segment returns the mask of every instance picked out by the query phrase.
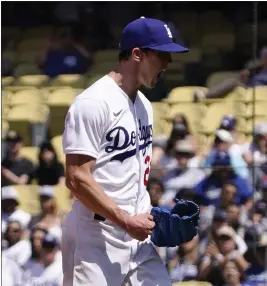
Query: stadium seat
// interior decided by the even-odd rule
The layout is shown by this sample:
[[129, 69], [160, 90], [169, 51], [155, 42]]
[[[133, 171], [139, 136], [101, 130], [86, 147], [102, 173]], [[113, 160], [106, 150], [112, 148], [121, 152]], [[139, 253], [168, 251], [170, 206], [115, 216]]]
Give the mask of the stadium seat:
[[93, 59], [94, 63], [109, 62], [117, 62], [118, 60], [119, 50], [100, 50], [95, 53]]
[[21, 29], [17, 27], [2, 27], [1, 31], [2, 35], [3, 38], [7, 38], [16, 40], [20, 38], [21, 34]]
[[89, 74], [91, 75], [100, 74], [104, 74], [104, 75], [108, 73], [109, 71], [116, 70], [118, 66], [118, 62], [116, 61], [110, 61], [106, 62], [102, 61], [104, 62], [96, 62], [92, 67]]
[[26, 86], [41, 87], [45, 85], [49, 82], [49, 77], [45, 75], [25, 75], [20, 77], [16, 80], [15, 84], [19, 86]]
[[17, 56], [16, 62], [19, 64], [23, 63], [32, 64], [36, 64], [37, 62], [38, 56], [41, 54], [42, 50], [38, 49], [34, 50], [30, 49], [19, 53]]
[[10, 101], [10, 105], [12, 106], [24, 104], [42, 104], [46, 101], [44, 96], [41, 91], [37, 89], [32, 88], [28, 90], [27, 89], [18, 91], [13, 94]]
[[39, 186], [37, 185], [17, 185], [13, 187], [16, 189], [16, 190], [19, 196], [20, 202], [20, 209], [32, 215], [36, 215], [39, 214], [40, 210], [39, 193]]
[[17, 77], [23, 76], [26, 75], [36, 75], [44, 73], [35, 65], [33, 64], [21, 64], [17, 66], [14, 71], [14, 76]]
[[65, 75], [60, 75], [51, 81], [51, 86], [69, 86], [75, 88], [84, 88], [85, 84], [85, 78], [83, 75], [77, 74], [63, 74]]
[[223, 72], [216, 72], [211, 74], [208, 78], [206, 82], [206, 86], [209, 88], [214, 87], [223, 82], [224, 80], [232, 78], [239, 78], [239, 72], [225, 71], [221, 71]]
[[154, 113], [157, 112], [163, 113], [164, 114], [168, 113], [169, 109], [169, 105], [165, 102], [152, 102], [151, 105], [152, 103], [152, 108]]
[[253, 117], [254, 115], [258, 117], [262, 117], [266, 116], [267, 118], [267, 98], [266, 101], [257, 101], [253, 103], [253, 102], [247, 105], [246, 111], [245, 114], [243, 114], [244, 117], [249, 118]]
[[244, 98], [243, 101], [249, 102], [253, 102], [254, 100], [254, 95], [257, 102], [258, 101], [266, 101], [267, 99], [267, 86], [258, 86], [254, 88], [250, 88], [246, 89], [246, 93]]
[[21, 151], [21, 155], [31, 161], [35, 164], [38, 164], [38, 160], [39, 148], [37, 147], [22, 147]]
[[11, 50], [7, 50], [3, 52], [2, 56], [2, 60], [4, 59], [9, 61], [12, 64], [10, 65], [14, 65], [17, 61], [17, 56], [18, 56], [16, 52]]
[[201, 40], [201, 46], [204, 51], [207, 48], [205, 47], [210, 47], [214, 46], [214, 47], [218, 48], [219, 51], [231, 51], [234, 49], [235, 41], [235, 34], [233, 33], [211, 33], [213, 34], [208, 34], [204, 36], [203, 37]]
[[7, 76], [9, 77], [3, 77], [1, 78], [2, 88], [4, 88], [13, 84], [15, 80], [15, 78], [11, 76]]
[[17, 49], [19, 53], [38, 50], [43, 50], [46, 44], [46, 39], [44, 38], [36, 38], [34, 39], [26, 39], [22, 41], [18, 44]]
[[45, 105], [37, 104], [24, 104], [22, 105], [14, 106], [14, 107], [10, 109], [7, 119], [9, 124], [9, 128], [13, 130], [18, 130], [22, 135], [23, 133], [24, 144], [27, 146], [32, 145], [32, 125], [35, 124], [46, 124], [49, 112], [49, 108]]
[[193, 133], [197, 132], [199, 128], [199, 123], [204, 112], [203, 106], [201, 104], [189, 103], [178, 103], [171, 106], [169, 112], [164, 117], [165, 120], [172, 121], [178, 113], [179, 114], [184, 114], [189, 122], [190, 128], [191, 129]]
[[186, 63], [196, 63], [200, 61], [202, 57], [202, 51], [199, 49], [194, 47], [190, 47], [190, 52], [188, 53], [183, 54], [182, 56], [176, 55], [173, 57], [178, 57], [179, 59], [179, 61]]
[[254, 118], [247, 119], [246, 124], [246, 128], [245, 133], [248, 134], [252, 135], [253, 131], [255, 125], [261, 123], [265, 123], [266, 125], [267, 121], [267, 115], [263, 116], [257, 116], [253, 119]]
[[35, 28], [31, 28], [25, 29], [22, 33], [23, 40], [24, 39], [30, 39], [28, 38], [34, 39], [46, 38], [51, 35], [49, 34], [53, 31], [54, 27], [50, 26], [40, 26]]
[[206, 87], [192, 86], [187, 86], [183, 87], [179, 87], [172, 89], [167, 98], [162, 101], [166, 102], [170, 104], [173, 104], [181, 102], [191, 102], [191, 104], [194, 100], [194, 94], [196, 89], [199, 89], [203, 91], [207, 91], [208, 90]]
[[78, 94], [79, 94], [81, 90], [79, 89], [73, 89], [70, 88], [66, 89], [59, 89], [52, 92], [49, 95], [47, 103], [49, 105], [50, 109], [50, 121], [49, 128], [50, 136], [53, 137], [62, 134], [64, 130], [64, 124], [66, 115], [69, 107], [77, 95]]
[[51, 142], [54, 148], [60, 162], [64, 163], [65, 161], [65, 154], [63, 153], [62, 140], [62, 135], [59, 135], [57, 136], [53, 138], [52, 138]]
[[228, 101], [225, 101], [214, 103], [210, 105], [205, 113], [205, 116], [201, 117], [200, 120], [199, 124], [201, 125], [200, 130], [201, 133], [209, 134], [215, 132], [216, 128], [218, 128], [220, 122], [222, 117], [227, 114], [230, 114], [235, 115], [236, 113], [235, 106], [234, 102]]

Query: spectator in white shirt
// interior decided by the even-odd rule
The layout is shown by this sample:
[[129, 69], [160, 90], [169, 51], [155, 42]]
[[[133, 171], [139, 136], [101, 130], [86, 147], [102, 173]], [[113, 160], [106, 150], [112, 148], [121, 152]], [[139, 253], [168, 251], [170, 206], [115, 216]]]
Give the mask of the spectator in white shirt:
[[205, 174], [203, 170], [199, 168], [194, 168], [189, 165], [190, 160], [195, 157], [194, 147], [190, 141], [186, 139], [187, 140], [181, 140], [177, 142], [174, 148], [175, 156], [177, 163], [178, 167], [168, 172], [163, 178], [163, 182], [166, 190], [164, 194], [161, 199], [161, 204], [168, 204], [172, 202], [181, 189], [191, 189], [195, 187], [205, 176]]
[[42, 249], [40, 255], [40, 261], [31, 264], [25, 271], [23, 275], [22, 282], [23, 280], [22, 286], [31, 286], [33, 285], [38, 286], [44, 286], [42, 285], [51, 286], [62, 286], [63, 277], [62, 266], [62, 261], [59, 257], [60, 247], [59, 243], [55, 236], [48, 232], [45, 236], [42, 242]]
[[16, 286], [20, 284], [22, 275], [22, 271], [20, 267], [12, 260], [3, 255], [2, 258], [2, 280], [1, 278], [2, 284], [4, 286]]
[[18, 193], [17, 193], [16, 189], [12, 186], [2, 187], [2, 198], [1, 196], [2, 204], [2, 233], [6, 232], [7, 222], [9, 219], [14, 220], [16, 220], [20, 222], [23, 228], [27, 228], [29, 223], [31, 219], [31, 215], [19, 209], [20, 202]]
[[4, 255], [9, 258], [16, 262], [19, 266], [22, 266], [27, 261], [31, 254], [31, 246], [29, 241], [24, 239], [23, 240], [24, 231], [25, 231], [19, 221], [8, 221], [7, 228], [6, 232], [4, 236], [6, 246], [4, 246], [3, 255]]

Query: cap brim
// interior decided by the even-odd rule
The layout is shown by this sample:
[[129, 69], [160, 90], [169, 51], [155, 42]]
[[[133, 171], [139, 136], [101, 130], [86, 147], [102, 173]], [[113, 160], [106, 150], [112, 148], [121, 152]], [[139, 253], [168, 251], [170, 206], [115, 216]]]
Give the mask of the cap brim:
[[174, 53], [185, 53], [189, 52], [189, 49], [182, 46], [176, 43], [169, 43], [167, 44], [159, 45], [151, 47], [149, 47], [153, 50], [161, 51], [165, 52]]

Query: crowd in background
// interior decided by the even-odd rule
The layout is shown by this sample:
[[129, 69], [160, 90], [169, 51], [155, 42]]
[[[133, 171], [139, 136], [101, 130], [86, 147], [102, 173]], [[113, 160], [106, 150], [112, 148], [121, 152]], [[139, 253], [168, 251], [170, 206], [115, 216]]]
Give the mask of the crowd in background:
[[[242, 142], [238, 136], [236, 130], [236, 118], [230, 115], [224, 116], [216, 132], [214, 141], [208, 153], [200, 152], [197, 140], [191, 133], [185, 115], [178, 113], [173, 122], [173, 129], [169, 139], [154, 137], [153, 148], [153, 160], [147, 189], [150, 195], [152, 205], [170, 209], [174, 204], [176, 199], [189, 199], [199, 204], [201, 208], [199, 235], [189, 242], [184, 244], [178, 248], [158, 249], [160, 255], [165, 263], [173, 282], [193, 280], [209, 281], [214, 285], [266, 285], [267, 221], [267, 123], [255, 125], [253, 142]], [[16, 131], [9, 131], [6, 140], [7, 153], [2, 162], [2, 224], [3, 274], [6, 267], [10, 274], [7, 279], [22, 279], [25, 286], [38, 277], [38, 281], [53, 281], [54, 285], [59, 285], [62, 278], [61, 254], [60, 250], [61, 228], [65, 214], [58, 209], [52, 186], [64, 183], [64, 167], [59, 161], [51, 143], [45, 142], [40, 145], [39, 162], [37, 166], [21, 156], [20, 151], [23, 145], [23, 138]], [[19, 208], [20, 202], [14, 185], [34, 182], [40, 186], [40, 214], [32, 216]], [[15, 284], [3, 284], [7, 286]]]
[[[253, 141], [247, 142], [240, 138], [237, 131], [238, 119], [230, 114], [223, 117], [214, 135], [214, 141], [206, 153], [200, 148], [199, 143], [191, 131], [186, 114], [177, 114], [172, 123], [172, 131], [169, 137], [153, 137], [153, 159], [147, 189], [151, 198], [152, 205], [170, 209], [174, 204], [176, 199], [190, 199], [200, 205], [201, 214], [199, 235], [189, 242], [182, 245], [178, 248], [158, 249], [173, 282], [195, 280], [208, 281], [217, 286], [262, 286], [267, 284], [267, 123], [254, 125]], [[64, 185], [65, 181], [64, 166], [58, 159], [57, 154], [51, 142], [45, 141], [40, 145], [37, 165], [22, 156], [23, 136], [18, 130], [10, 130], [5, 138], [1, 168], [2, 260], [2, 285], [7, 286], [30, 286], [35, 285], [60, 286], [62, 281], [61, 230], [65, 215], [58, 207], [53, 186]], [[17, 3], [16, 10], [13, 2], [5, 2], [4, 24], [28, 27], [40, 24], [67, 25], [71, 27], [60, 34], [55, 30], [49, 36], [43, 51], [38, 57], [36, 62], [43, 72], [51, 77], [61, 74], [85, 73], [92, 67], [94, 51], [107, 48], [118, 48], [118, 42], [113, 33], [112, 28], [142, 15], [156, 16], [164, 12], [167, 20], [169, 11], [177, 5], [190, 9], [190, 4], [171, 2], [138, 6], [133, 2], [101, 5], [88, 2], [49, 2], [42, 10], [39, 3]], [[254, 75], [254, 70], [242, 70], [239, 80], [230, 79], [211, 89], [206, 93], [196, 90], [196, 100], [222, 97], [237, 86], [255, 86], [267, 84], [267, 51], [264, 47], [260, 52], [261, 62], [260, 68]], [[33, 216], [21, 209], [20, 197], [14, 185], [38, 184], [40, 188], [39, 193], [40, 213]], [[185, 84], [203, 86], [206, 79], [202, 76], [211, 72], [193, 65], [185, 73]], [[237, 9], [226, 7], [224, 11], [235, 24], [240, 24], [250, 19], [251, 10], [245, 4]], [[228, 55], [224, 62], [226, 68], [242, 69], [246, 59], [238, 54]], [[167, 95], [167, 89], [161, 81], [155, 90], [146, 94], [151, 101], [158, 101]], [[1, 62], [2, 75], [12, 75], [14, 66], [7, 60]], [[2, 38], [2, 48], [6, 47], [9, 39]], [[204, 9], [202, 3], [197, 9]]]

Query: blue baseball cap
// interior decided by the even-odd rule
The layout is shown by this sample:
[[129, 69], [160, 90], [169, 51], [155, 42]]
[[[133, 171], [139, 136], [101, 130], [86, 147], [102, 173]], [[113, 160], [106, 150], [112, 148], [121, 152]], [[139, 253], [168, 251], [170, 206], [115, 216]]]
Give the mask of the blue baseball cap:
[[120, 43], [120, 51], [129, 51], [135, 48], [148, 48], [153, 50], [166, 52], [173, 53], [185, 53], [190, 50], [177, 43], [175, 43], [170, 29], [167, 24], [162, 21], [155, 19], [142, 17], [128, 24], [123, 30]]
[[220, 129], [224, 129], [230, 131], [235, 129], [236, 125], [236, 118], [233, 116], [229, 115], [225, 115], [222, 119], [220, 125]]

